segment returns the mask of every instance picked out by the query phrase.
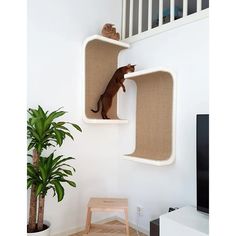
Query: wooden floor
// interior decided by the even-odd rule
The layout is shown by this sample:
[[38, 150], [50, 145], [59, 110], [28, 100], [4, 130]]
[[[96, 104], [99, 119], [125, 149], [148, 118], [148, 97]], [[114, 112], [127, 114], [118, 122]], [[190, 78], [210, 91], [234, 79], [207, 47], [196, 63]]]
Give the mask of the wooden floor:
[[[125, 236], [125, 231], [119, 230], [114, 230], [98, 229], [94, 229], [92, 227], [90, 232], [97, 233], [124, 233]], [[136, 230], [130, 227], [130, 236], [138, 236]], [[124, 225], [119, 221], [116, 220], [114, 221], [109, 222], [109, 224], [116, 225]], [[79, 232], [75, 234], [69, 236], [82, 236], [84, 235], [84, 231], [80, 232]], [[148, 236], [142, 233], [139, 233], [140, 236]]]

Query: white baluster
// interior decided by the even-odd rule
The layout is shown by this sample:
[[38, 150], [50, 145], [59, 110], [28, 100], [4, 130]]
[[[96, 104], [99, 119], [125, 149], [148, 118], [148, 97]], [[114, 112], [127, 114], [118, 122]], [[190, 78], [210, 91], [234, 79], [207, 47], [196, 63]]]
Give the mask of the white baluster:
[[126, 33], [126, 7], [127, 1], [125, 0], [123, 0], [123, 5], [122, 20], [122, 38], [125, 39]]
[[151, 29], [152, 27], [152, 0], [149, 0], [148, 5], [148, 29]]
[[197, 12], [201, 11], [202, 9], [202, 0], [197, 0]]
[[142, 31], [142, 16], [143, 4], [143, 0], [139, 0], [139, 8], [138, 23], [138, 33], [141, 33]]
[[130, 0], [130, 7], [129, 22], [129, 37], [132, 36], [133, 32], [133, 0]]
[[188, 8], [188, 0], [183, 0], [183, 17], [187, 16]]
[[159, 26], [163, 24], [163, 0], [159, 0]]
[[175, 13], [175, 0], [170, 0], [170, 21], [174, 21], [175, 17], [174, 19]]

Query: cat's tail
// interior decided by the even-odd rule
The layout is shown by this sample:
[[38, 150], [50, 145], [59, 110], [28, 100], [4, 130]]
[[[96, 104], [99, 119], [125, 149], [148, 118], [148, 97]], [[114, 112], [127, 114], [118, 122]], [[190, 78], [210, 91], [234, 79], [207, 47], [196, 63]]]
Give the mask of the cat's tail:
[[95, 110], [91, 109], [92, 112], [97, 113], [100, 109], [100, 104], [102, 97], [102, 95], [101, 95], [97, 103], [97, 110]]

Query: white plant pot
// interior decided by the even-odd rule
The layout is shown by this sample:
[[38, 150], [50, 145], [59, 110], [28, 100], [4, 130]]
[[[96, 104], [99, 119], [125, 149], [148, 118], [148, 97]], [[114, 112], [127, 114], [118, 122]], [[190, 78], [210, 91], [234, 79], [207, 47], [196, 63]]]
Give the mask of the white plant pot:
[[44, 224], [48, 226], [48, 228], [46, 230], [38, 232], [31, 233], [27, 233], [27, 236], [50, 236], [51, 225], [50, 222], [46, 221], [44, 221]]

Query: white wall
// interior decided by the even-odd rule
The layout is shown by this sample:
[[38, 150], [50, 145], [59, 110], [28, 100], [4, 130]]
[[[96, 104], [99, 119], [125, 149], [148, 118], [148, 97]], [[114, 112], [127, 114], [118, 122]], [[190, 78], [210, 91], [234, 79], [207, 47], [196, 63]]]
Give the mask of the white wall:
[[[169, 68], [175, 72], [176, 76], [177, 91], [176, 138], [176, 160], [174, 164], [166, 167], [157, 167], [123, 160], [119, 160], [117, 168], [119, 169], [118, 189], [120, 194], [127, 194], [130, 202], [130, 222], [136, 222], [136, 206], [141, 205], [144, 209], [144, 214], [139, 221], [142, 228], [148, 230], [149, 226], [149, 221], [156, 218], [167, 211], [169, 207], [180, 207], [186, 205], [196, 205], [196, 185], [195, 160], [196, 156], [195, 143], [195, 117], [197, 113], [208, 113], [208, 18], [200, 21], [154, 36], [138, 42], [134, 43], [130, 49], [122, 52], [120, 56], [120, 65], [130, 63], [137, 64], [137, 70], [155, 67], [162, 67]], [[127, 91], [127, 95], [120, 94], [124, 109], [124, 113], [129, 120], [133, 120], [133, 114], [127, 110], [132, 109], [130, 101], [134, 101], [134, 94], [133, 85], [126, 81]], [[128, 127], [120, 129], [124, 153], [132, 153], [134, 146], [134, 140], [130, 140], [130, 133], [133, 137], [134, 128], [132, 123]], [[124, 105], [126, 96], [130, 99]]]
[[[136, 206], [141, 204], [144, 208], [144, 215], [141, 220], [141, 226], [148, 231], [149, 225], [149, 220], [157, 217], [171, 206], [181, 206], [195, 203], [195, 114], [208, 112], [208, 21], [204, 20], [173, 30], [133, 44], [131, 48], [120, 55], [120, 66], [129, 62], [138, 64], [137, 69], [141, 69], [158, 66], [170, 67], [177, 73], [177, 152], [175, 164], [167, 167], [157, 167], [121, 160], [119, 159], [124, 153], [131, 152], [134, 144], [134, 123], [119, 125], [107, 125], [85, 124], [82, 120], [82, 95], [81, 52], [83, 40], [88, 36], [99, 33], [101, 26], [108, 21], [120, 26], [121, 1], [96, 0], [30, 0], [28, 10], [29, 14], [28, 41], [28, 107], [34, 107], [40, 104], [46, 109], [52, 110], [62, 106], [69, 112], [66, 119], [80, 124], [83, 130], [83, 134], [74, 133], [76, 142], [66, 141], [64, 148], [60, 152], [68, 155], [72, 155], [77, 158], [73, 163], [77, 170], [74, 180], [79, 184], [77, 189], [66, 187], [65, 199], [60, 203], [49, 194], [46, 201], [45, 218], [52, 221], [52, 233], [63, 232], [84, 225], [85, 221], [87, 200], [92, 196], [115, 196], [128, 197], [130, 205], [130, 222], [135, 223]], [[126, 97], [134, 99], [132, 87], [128, 82]], [[122, 113], [127, 117], [134, 118], [133, 107]], [[127, 109], [133, 103], [129, 100], [127, 104]]]
[[64, 200], [60, 203], [57, 203], [57, 199], [51, 197], [51, 193], [47, 196], [45, 214], [45, 218], [52, 222], [52, 233], [61, 232], [84, 225], [86, 213], [86, 205], [90, 196], [107, 196], [113, 195], [117, 188], [116, 160], [119, 159], [120, 150], [117, 144], [119, 126], [115, 125], [88, 125], [82, 122], [82, 118], [81, 63], [82, 44], [85, 38], [91, 35], [100, 33], [101, 27], [108, 22], [113, 22], [120, 28], [121, 1], [99, 0], [101, 1], [89, 0], [28, 0], [28, 107], [34, 107], [40, 104], [46, 109], [52, 110], [64, 106], [64, 110], [70, 112], [64, 117], [68, 120], [80, 124], [83, 130], [82, 134], [73, 133], [75, 136], [75, 143], [70, 140], [66, 141], [65, 146], [60, 152], [66, 155], [71, 155], [77, 158], [73, 163], [77, 171], [74, 179], [78, 183], [78, 188], [66, 187], [66, 192]]

